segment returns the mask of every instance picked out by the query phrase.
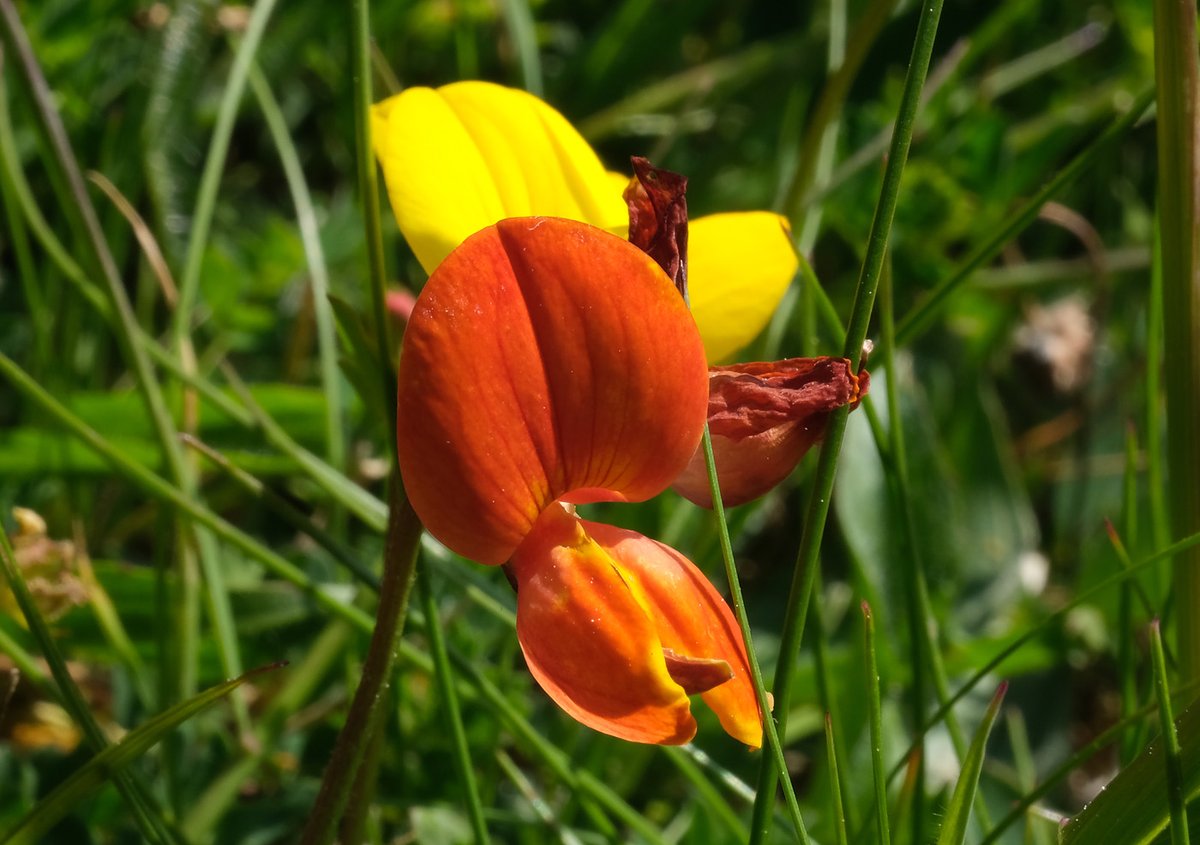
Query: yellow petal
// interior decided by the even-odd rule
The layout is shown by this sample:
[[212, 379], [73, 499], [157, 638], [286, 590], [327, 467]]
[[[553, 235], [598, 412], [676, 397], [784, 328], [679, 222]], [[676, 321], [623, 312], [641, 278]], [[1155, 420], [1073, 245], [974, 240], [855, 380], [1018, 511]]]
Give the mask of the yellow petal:
[[557, 111], [527, 92], [473, 80], [437, 88], [411, 88], [373, 107], [373, 140], [399, 227], [425, 269], [430, 273], [450, 251], [471, 234], [506, 217], [539, 215], [565, 217], [609, 229], [619, 228], [626, 219], [626, 208], [610, 177], [589, 145]]
[[691, 220], [689, 236], [689, 292], [692, 311], [704, 342], [707, 359], [712, 364], [728, 361], [765, 327], [796, 272], [798, 263], [784, 218], [773, 213], [758, 211], [710, 215]]

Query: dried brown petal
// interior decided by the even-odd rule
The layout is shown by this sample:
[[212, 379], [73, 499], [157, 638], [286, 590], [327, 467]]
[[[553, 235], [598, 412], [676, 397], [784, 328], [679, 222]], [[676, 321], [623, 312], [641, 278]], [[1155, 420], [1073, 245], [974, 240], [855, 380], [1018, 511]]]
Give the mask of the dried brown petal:
[[[775, 362], [754, 362], [710, 369], [709, 423], [723, 503], [728, 506], [740, 505], [764, 494], [789, 475], [806, 452], [823, 437], [831, 411], [848, 404], [855, 408], [870, 384], [867, 372], [852, 373], [847, 358], [791, 358]], [[711, 492], [703, 451], [698, 449], [688, 466], [671, 486], [682, 495], [702, 507], [712, 507]]]
[[679, 174], [654, 167], [646, 158], [634, 156], [631, 160], [635, 175], [623, 194], [629, 209], [629, 241], [652, 257], [668, 275], [686, 300], [687, 296], [687, 248], [688, 216], [686, 200], [687, 178]]

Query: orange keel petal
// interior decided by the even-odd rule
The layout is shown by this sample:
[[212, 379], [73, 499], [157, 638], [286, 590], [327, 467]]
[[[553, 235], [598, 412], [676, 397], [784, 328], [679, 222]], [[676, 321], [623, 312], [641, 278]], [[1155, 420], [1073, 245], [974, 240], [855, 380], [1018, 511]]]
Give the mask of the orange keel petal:
[[[741, 631], [731, 610], [713, 585], [693, 563], [675, 549], [632, 531], [603, 524], [583, 521], [584, 530], [616, 561], [626, 579], [639, 590], [648, 606], [661, 646], [675, 656], [707, 661], [718, 660], [728, 665], [733, 677], [702, 692], [699, 679], [696, 689], [730, 735], [755, 749], [761, 746], [762, 726]], [[682, 683], [691, 680], [678, 664], [672, 674]]]
[[630, 741], [677, 745], [689, 741], [696, 731], [686, 692], [671, 676], [650, 614], [609, 556], [585, 531], [582, 522], [558, 506], [551, 506], [513, 557], [511, 568], [517, 587], [517, 632], [530, 671], [546, 693], [573, 718], [598, 731]]

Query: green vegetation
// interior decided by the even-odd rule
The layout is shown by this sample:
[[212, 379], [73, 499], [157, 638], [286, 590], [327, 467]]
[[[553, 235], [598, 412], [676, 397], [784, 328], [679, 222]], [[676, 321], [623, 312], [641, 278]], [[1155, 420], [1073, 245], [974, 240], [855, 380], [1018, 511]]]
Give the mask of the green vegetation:
[[[1200, 569], [1200, 278], [1195, 7], [1166, 1], [953, 3], [526, 0], [222, 4], [0, 0], [0, 842], [208, 843], [343, 842], [966, 843], [1117, 845], [1188, 842], [1200, 786]], [[674, 545], [743, 605], [783, 750], [747, 751], [704, 709], [694, 743], [674, 749], [624, 743], [575, 724], [531, 680], [514, 632], [515, 598], [503, 572], [456, 557], [420, 531], [394, 477], [394, 362], [402, 323], [383, 307], [385, 290], [419, 291], [426, 276], [393, 223], [364, 134], [367, 105], [397, 88], [482, 78], [534, 91], [563, 113], [616, 171], [634, 154], [688, 176], [691, 215], [763, 208], [787, 214], [803, 261], [795, 284], [744, 360], [859, 353], [870, 339], [871, 392], [859, 410], [833, 413], [825, 442], [767, 497], [713, 515], [668, 492], [643, 505], [585, 505], [584, 514]]]

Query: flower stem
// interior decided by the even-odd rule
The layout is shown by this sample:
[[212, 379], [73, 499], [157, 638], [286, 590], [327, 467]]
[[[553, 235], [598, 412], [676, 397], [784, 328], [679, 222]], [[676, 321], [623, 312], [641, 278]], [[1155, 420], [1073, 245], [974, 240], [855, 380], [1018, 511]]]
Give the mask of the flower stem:
[[[1200, 74], [1195, 37], [1197, 18], [1196, 4], [1190, 0], [1154, 0], [1156, 90], [1157, 94], [1158, 190], [1165, 348], [1171, 352], [1165, 360], [1167, 399], [1169, 491], [1173, 529], [1176, 536], [1186, 536], [1200, 529], [1200, 486], [1196, 485], [1200, 460], [1200, 364], [1200, 186]], [[1194, 551], [1173, 560], [1175, 603], [1179, 613], [1176, 630], [1181, 681], [1188, 683], [1200, 675], [1200, 554]]]
[[[890, 230], [897, 203], [900, 182], [910, 146], [921, 93], [927, 75], [943, 1], [933, 0], [922, 7], [902, 98], [891, 141], [879, 199], [874, 214], [842, 354], [858, 367], [884, 262]], [[850, 408], [844, 407], [832, 414], [817, 466], [814, 487], [809, 502], [787, 606], [773, 691], [780, 734], [785, 734], [792, 675], [806, 619], [841, 444]], [[766, 757], [761, 766], [751, 828], [751, 845], [767, 841], [777, 773]]]
[[302, 845], [328, 845], [334, 838], [369, 739], [376, 735], [387, 708], [381, 706], [387, 697], [387, 685], [393, 673], [414, 573], [422, 526], [404, 496], [398, 475], [393, 475], [389, 492], [390, 518], [378, 612], [360, 682], [324, 777], [301, 840]]
[[713, 511], [717, 519], [720, 543], [734, 611], [744, 640], [752, 682], [762, 718], [766, 740], [763, 761], [763, 766], [771, 766], [782, 785], [792, 822], [799, 840], [807, 845], [810, 841], [804, 825], [783, 754], [779, 731], [776, 727], [771, 705], [753, 645], [751, 631], [733, 555], [732, 546], [724, 511], [709, 428], [706, 421], [702, 440], [712, 496]]

